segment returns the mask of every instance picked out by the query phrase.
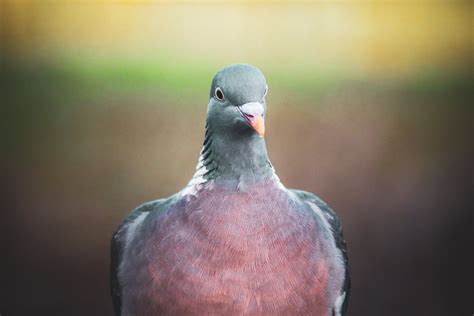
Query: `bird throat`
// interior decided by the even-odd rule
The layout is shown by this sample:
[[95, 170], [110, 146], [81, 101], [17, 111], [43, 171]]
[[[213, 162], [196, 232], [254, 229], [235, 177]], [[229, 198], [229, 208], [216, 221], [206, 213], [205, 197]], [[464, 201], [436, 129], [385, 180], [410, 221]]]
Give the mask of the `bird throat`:
[[206, 123], [206, 128], [205, 137], [198, 164], [196, 168], [196, 172], [189, 185], [201, 185], [210, 180], [217, 184], [231, 187], [251, 184], [274, 180], [278, 179], [269, 160], [264, 139], [255, 133], [250, 133], [242, 135], [230, 135], [213, 133]]

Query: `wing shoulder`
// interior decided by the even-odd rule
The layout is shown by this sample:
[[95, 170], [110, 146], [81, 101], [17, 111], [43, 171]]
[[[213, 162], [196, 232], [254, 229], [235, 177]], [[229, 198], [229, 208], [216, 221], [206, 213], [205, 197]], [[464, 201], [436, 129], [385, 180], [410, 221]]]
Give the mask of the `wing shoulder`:
[[127, 234], [130, 229], [133, 229], [133, 223], [140, 217], [151, 213], [160, 212], [164, 209], [167, 204], [169, 199], [161, 199], [145, 203], [132, 210], [122, 222], [112, 236], [111, 245], [110, 285], [111, 294], [116, 315], [121, 315], [121, 305], [122, 301], [121, 294], [121, 284], [118, 276], [119, 268], [123, 258], [124, 249], [127, 243]]
[[[300, 190], [291, 189], [290, 191], [297, 196], [300, 200], [311, 203], [316, 204], [323, 213], [329, 224], [333, 233], [334, 237], [338, 237], [344, 237], [343, 236], [342, 225], [340, 220], [337, 215], [329, 206], [329, 205], [317, 196], [309, 192], [304, 191]], [[344, 239], [342, 238], [342, 242]], [[341, 245], [344, 246], [346, 245]]]
[[300, 190], [290, 189], [289, 191], [296, 195], [300, 200], [316, 204], [323, 213], [331, 229], [334, 239], [336, 247], [340, 250], [345, 267], [345, 275], [343, 287], [341, 295], [344, 295], [342, 305], [339, 312], [340, 315], [345, 315], [351, 286], [350, 273], [350, 268], [348, 259], [346, 242], [343, 235], [343, 231], [341, 222], [336, 213], [321, 199], [312, 193]]

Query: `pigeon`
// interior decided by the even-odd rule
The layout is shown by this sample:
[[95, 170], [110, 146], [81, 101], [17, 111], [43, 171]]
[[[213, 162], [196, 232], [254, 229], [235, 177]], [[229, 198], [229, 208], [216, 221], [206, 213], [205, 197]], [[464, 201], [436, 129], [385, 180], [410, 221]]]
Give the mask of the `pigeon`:
[[116, 315], [305, 315], [338, 316], [346, 314], [350, 288], [349, 264], [340, 221], [334, 211], [324, 202], [312, 193], [286, 188], [279, 179], [268, 157], [264, 138], [265, 127], [267, 84], [263, 73], [256, 67], [246, 64], [234, 64], [220, 69], [212, 80], [205, 127], [205, 135], [195, 174], [184, 189], [169, 197], [148, 202], [134, 209], [122, 222], [112, 237], [111, 252], [111, 292]]

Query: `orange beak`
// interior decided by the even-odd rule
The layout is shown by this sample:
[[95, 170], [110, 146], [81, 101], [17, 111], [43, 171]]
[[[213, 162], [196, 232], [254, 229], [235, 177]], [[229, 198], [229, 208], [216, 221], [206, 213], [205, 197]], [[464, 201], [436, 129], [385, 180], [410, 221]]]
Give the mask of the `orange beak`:
[[248, 102], [238, 107], [238, 108], [242, 115], [250, 126], [256, 131], [259, 136], [263, 137], [265, 132], [264, 111], [264, 107], [262, 103], [256, 102]]
[[263, 137], [265, 132], [265, 126], [264, 119], [262, 116], [258, 115], [251, 118], [249, 118], [250, 124], [255, 130], [259, 135]]

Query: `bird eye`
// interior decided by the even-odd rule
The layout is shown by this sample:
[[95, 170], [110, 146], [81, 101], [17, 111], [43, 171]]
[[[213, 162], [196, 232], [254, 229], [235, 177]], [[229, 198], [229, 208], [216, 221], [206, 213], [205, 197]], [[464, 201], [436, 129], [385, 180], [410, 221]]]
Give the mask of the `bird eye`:
[[215, 90], [215, 97], [220, 101], [224, 101], [225, 99], [224, 95], [220, 87], [217, 87]]
[[265, 88], [264, 97], [267, 95], [268, 91], [268, 85], [266, 85]]

